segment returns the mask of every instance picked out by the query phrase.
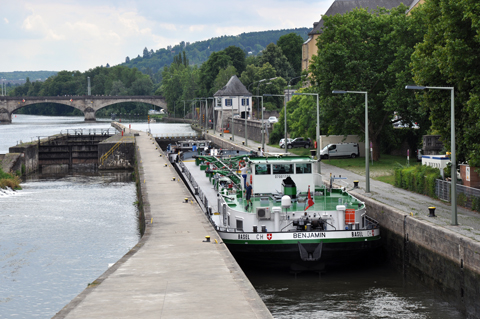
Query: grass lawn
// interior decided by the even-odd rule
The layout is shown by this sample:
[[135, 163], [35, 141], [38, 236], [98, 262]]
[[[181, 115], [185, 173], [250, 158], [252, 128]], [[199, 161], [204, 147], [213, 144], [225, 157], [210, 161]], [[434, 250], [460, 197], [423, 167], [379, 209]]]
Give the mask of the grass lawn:
[[[407, 160], [405, 156], [397, 156], [381, 154], [380, 160], [372, 163], [370, 157], [370, 162], [369, 169], [371, 178], [393, 185], [394, 183], [394, 170], [397, 163], [406, 166], [407, 164]], [[322, 159], [323, 163], [346, 169], [360, 175], [365, 175], [365, 158], [361, 157], [353, 159], [351, 158], [327, 159]], [[297, 155], [306, 156], [304, 155], [310, 156], [310, 149], [300, 148], [289, 149], [289, 152]], [[419, 165], [421, 164], [416, 162], [415, 158], [410, 158], [410, 165]], [[271, 146], [278, 147], [278, 145], [269, 145]]]

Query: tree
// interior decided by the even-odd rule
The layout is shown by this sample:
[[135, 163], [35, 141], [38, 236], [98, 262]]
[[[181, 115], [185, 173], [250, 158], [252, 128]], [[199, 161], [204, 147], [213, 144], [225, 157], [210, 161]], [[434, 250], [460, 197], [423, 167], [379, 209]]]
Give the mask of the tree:
[[212, 89], [214, 81], [218, 74], [221, 69], [225, 69], [227, 66], [231, 64], [231, 60], [229, 56], [223, 51], [213, 52], [210, 56], [208, 60], [202, 65], [200, 69], [201, 73], [200, 78], [200, 82], [202, 86], [202, 89], [199, 93], [200, 96], [211, 96], [215, 93]]
[[[443, 86], [454, 87], [455, 95], [455, 113], [456, 153], [458, 161], [468, 161], [471, 166], [480, 166], [480, 76], [478, 72], [480, 65], [480, 17], [478, 0], [432, 0], [426, 2], [411, 13], [417, 15], [418, 19], [423, 19], [428, 28], [423, 41], [416, 46], [412, 59], [412, 63], [415, 83], [426, 86]], [[422, 106], [429, 110], [433, 129], [441, 135], [446, 148], [450, 150], [450, 141], [451, 123], [450, 112], [451, 106], [450, 91], [432, 89], [416, 93]]]
[[246, 68], [245, 53], [242, 49], [236, 46], [228, 46], [224, 51], [230, 58], [232, 62], [232, 64], [235, 68], [237, 71], [237, 76], [240, 76], [245, 69]]
[[321, 94], [322, 104], [321, 110], [323, 127], [327, 126], [329, 134], [358, 134], [363, 136], [365, 125], [365, 94], [332, 94], [332, 90], [368, 91], [368, 123], [369, 137], [373, 145], [373, 161], [380, 158], [380, 141], [382, 134], [392, 130], [394, 112], [408, 120], [424, 117], [425, 113], [418, 105], [412, 94], [404, 89], [412, 77], [409, 67], [410, 57], [416, 43], [420, 42], [422, 35], [412, 17], [405, 15], [406, 6], [402, 5], [391, 10], [380, 8], [371, 13], [364, 9], [356, 9], [342, 15], [324, 16], [324, 32], [319, 36], [317, 44], [319, 49], [310, 66], [311, 78], [315, 90]]
[[296, 76], [300, 75], [301, 71], [302, 50], [303, 38], [295, 33], [289, 33], [289, 34], [281, 36], [277, 42], [277, 46], [282, 49], [282, 51], [293, 68]]
[[215, 92], [219, 90], [227, 84], [230, 79], [233, 75], [236, 75], [237, 71], [233, 65], [228, 65], [227, 68], [220, 70], [214, 82], [213, 91], [215, 91]]
[[130, 58], [127, 56], [125, 60], [125, 63], [129, 63], [130, 62]]
[[258, 59], [259, 66], [261, 66], [268, 62], [276, 71], [276, 75], [281, 77], [285, 79], [289, 79], [295, 76], [295, 72], [294, 70], [283, 53], [281, 48], [274, 44], [275, 43], [270, 43], [264, 51], [263, 49], [262, 55]]
[[146, 46], [143, 51], [143, 58], [148, 58], [149, 56], [149, 52]]

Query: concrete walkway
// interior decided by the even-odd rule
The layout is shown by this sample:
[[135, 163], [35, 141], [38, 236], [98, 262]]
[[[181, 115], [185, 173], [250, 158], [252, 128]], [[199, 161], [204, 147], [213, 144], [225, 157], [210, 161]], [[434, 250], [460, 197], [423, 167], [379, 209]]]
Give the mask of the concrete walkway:
[[[337, 177], [346, 177], [346, 180], [336, 180], [336, 184], [340, 186], [344, 186], [356, 193], [362, 194], [387, 205], [392, 206], [408, 214], [412, 213], [414, 218], [419, 218], [427, 221], [433, 224], [443, 227], [467, 237], [480, 242], [480, 213], [458, 206], [457, 211], [458, 226], [451, 226], [451, 208], [450, 203], [448, 203], [395, 187], [389, 184], [374, 180], [370, 177], [370, 193], [365, 193], [365, 177], [354, 173], [350, 171], [326, 164], [322, 161], [321, 166], [324, 181], [329, 181], [330, 172]], [[225, 133], [223, 137], [220, 137], [219, 131], [214, 134], [210, 134], [217, 138], [221, 138], [237, 146], [243, 146], [242, 142], [246, 142], [244, 136], [235, 136], [235, 142], [230, 141], [231, 134]], [[251, 150], [257, 151], [262, 144], [248, 139], [247, 144]], [[265, 145], [265, 151], [272, 153], [284, 153], [285, 150]], [[429, 213], [428, 207], [435, 206], [437, 218], [432, 218], [428, 217]], [[359, 189], [353, 190], [353, 180], [359, 180]]]
[[[220, 244], [220, 240], [216, 232], [207, 220], [175, 171], [168, 162], [149, 135], [142, 132], [136, 139], [140, 180], [147, 223], [146, 231], [140, 242], [126, 255], [62, 310], [53, 318], [176, 318], [272, 318], [270, 313], [224, 244]], [[212, 243], [203, 242], [206, 235], [212, 236]], [[190, 200], [185, 204], [185, 197]]]

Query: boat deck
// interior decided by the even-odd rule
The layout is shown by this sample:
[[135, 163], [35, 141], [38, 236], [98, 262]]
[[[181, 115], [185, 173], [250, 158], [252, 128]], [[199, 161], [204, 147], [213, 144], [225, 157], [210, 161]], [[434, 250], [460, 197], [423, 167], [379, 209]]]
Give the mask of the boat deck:
[[[336, 205], [345, 205], [347, 209], [358, 209], [363, 207], [363, 203], [340, 189], [334, 189], [330, 190], [324, 186], [316, 186], [315, 194], [312, 198], [315, 204], [308, 211], [329, 211], [336, 210]], [[231, 208], [240, 211], [255, 213], [257, 207], [281, 207], [281, 195], [263, 194], [255, 194], [255, 185], [253, 185], [252, 204], [246, 211], [245, 207], [247, 203], [244, 193], [238, 199], [235, 193], [224, 196], [226, 202]], [[192, 176], [192, 178], [198, 186], [201, 192], [208, 200], [213, 212], [218, 212], [217, 193], [209, 177], [207, 177], [205, 171], [196, 166], [194, 158], [183, 162], [186, 168]], [[292, 204], [288, 211], [304, 211], [308, 204], [306, 192], [299, 195], [297, 199], [292, 199]], [[241, 176], [238, 177], [243, 180]]]

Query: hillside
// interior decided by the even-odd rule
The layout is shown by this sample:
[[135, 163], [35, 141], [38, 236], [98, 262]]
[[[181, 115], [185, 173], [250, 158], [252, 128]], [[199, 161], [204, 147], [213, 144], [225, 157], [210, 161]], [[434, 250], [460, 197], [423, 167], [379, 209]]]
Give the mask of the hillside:
[[172, 47], [170, 46], [155, 51], [144, 48], [142, 57], [139, 55], [131, 60], [128, 56], [125, 63], [120, 64], [129, 67], [135, 67], [144, 73], [152, 76], [165, 66], [173, 63], [173, 58], [181, 52], [185, 51], [190, 64], [197, 65], [206, 61], [212, 52], [220, 51], [232, 45], [240, 47], [241, 49], [250, 54], [256, 55], [270, 43], [276, 43], [279, 38], [283, 35], [291, 33], [296, 33], [306, 40], [308, 36], [309, 28], [297, 28], [291, 29], [266, 31], [245, 33], [235, 36], [222, 36], [192, 43], [182, 42]]
[[47, 78], [56, 74], [57, 74], [57, 71], [15, 71], [13, 72], [0, 72], [0, 81], [3, 81], [2, 80], [6, 82], [10, 81], [14, 82], [23, 83], [26, 81], [27, 77], [29, 78], [31, 82], [37, 81], [38, 80], [43, 81], [47, 79]]

